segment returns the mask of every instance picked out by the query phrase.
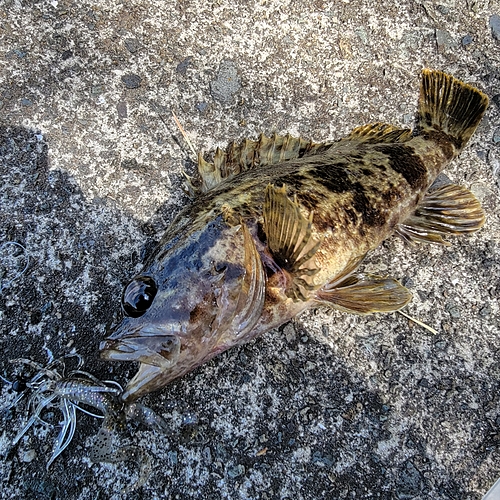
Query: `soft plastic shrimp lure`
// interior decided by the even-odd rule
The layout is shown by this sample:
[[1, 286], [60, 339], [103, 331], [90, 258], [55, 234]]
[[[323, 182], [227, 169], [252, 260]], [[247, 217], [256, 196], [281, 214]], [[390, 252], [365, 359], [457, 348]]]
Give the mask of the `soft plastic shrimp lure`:
[[[119, 432], [125, 430], [126, 420], [133, 420], [164, 432], [168, 431], [166, 422], [149, 408], [139, 404], [126, 404], [121, 400], [122, 388], [118, 383], [111, 381], [101, 381], [89, 373], [81, 370], [83, 362], [79, 355], [73, 354], [54, 360], [45, 366], [31, 360], [22, 358], [9, 361], [16, 365], [25, 365], [36, 371], [30, 379], [19, 378], [12, 382], [2, 378], [18, 394], [5, 410], [16, 407], [21, 400], [30, 393], [28, 405], [30, 416], [27, 422], [14, 438], [12, 443], [14, 447], [37, 421], [51, 426], [41, 418], [43, 413], [48, 408], [58, 408], [63, 416], [61, 427], [52, 449], [52, 453], [47, 463], [47, 470], [69, 444], [75, 433], [77, 422], [77, 409], [94, 417], [103, 419], [103, 423], [96, 437], [95, 442], [91, 450], [90, 457], [93, 462], [111, 462], [134, 461], [140, 466], [139, 478], [127, 491], [137, 488], [146, 482], [149, 475], [151, 463], [149, 456], [138, 446], [119, 446], [115, 442]], [[77, 368], [66, 373], [66, 360], [73, 357], [77, 359]], [[99, 416], [80, 405], [87, 406], [100, 412]]]

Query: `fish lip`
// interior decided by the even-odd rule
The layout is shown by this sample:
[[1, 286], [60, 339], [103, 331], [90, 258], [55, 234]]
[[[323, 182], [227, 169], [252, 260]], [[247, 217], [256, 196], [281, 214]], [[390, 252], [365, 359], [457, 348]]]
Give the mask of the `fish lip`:
[[118, 340], [126, 338], [132, 338], [140, 336], [147, 337], [159, 336], [166, 335], [165, 330], [150, 324], [145, 325], [140, 323], [136, 325], [132, 325], [130, 321], [124, 320], [123, 322], [111, 329], [111, 334], [104, 340]]
[[128, 346], [124, 343], [120, 341], [116, 341], [111, 339], [106, 339], [100, 343], [99, 347], [100, 353], [100, 358], [106, 360], [113, 361], [126, 360], [130, 360], [130, 357], [125, 358], [126, 354], [127, 355], [133, 354], [134, 350], [130, 347], [127, 349]]
[[137, 352], [137, 348], [140, 341], [146, 338], [152, 339], [155, 337], [161, 338], [166, 336], [165, 331], [153, 325], [140, 325], [132, 326], [128, 321], [124, 321], [116, 327], [108, 337], [99, 344], [100, 358], [109, 361], [129, 361], [140, 360], [140, 356]]

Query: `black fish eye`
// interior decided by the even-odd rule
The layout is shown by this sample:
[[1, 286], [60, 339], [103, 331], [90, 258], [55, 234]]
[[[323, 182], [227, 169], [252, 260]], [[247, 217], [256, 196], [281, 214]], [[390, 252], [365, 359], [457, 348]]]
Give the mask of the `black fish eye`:
[[122, 306], [126, 315], [134, 318], [139, 317], [144, 314], [146, 310], [150, 307], [157, 292], [157, 287], [155, 282], [150, 276], [138, 276], [129, 282], [123, 293], [122, 300]]

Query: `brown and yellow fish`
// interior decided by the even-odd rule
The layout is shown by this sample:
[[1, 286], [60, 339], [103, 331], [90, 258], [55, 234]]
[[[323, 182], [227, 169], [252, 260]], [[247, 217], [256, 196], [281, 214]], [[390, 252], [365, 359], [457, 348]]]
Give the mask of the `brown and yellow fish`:
[[356, 271], [366, 254], [395, 232], [408, 241], [444, 243], [443, 235], [475, 231], [482, 226], [485, 216], [477, 199], [465, 188], [450, 184], [432, 190], [432, 184], [444, 167], [460, 153], [476, 129], [489, 103], [484, 93], [440, 71], [423, 70], [416, 127], [413, 131], [379, 123], [358, 127], [347, 137], [337, 142], [319, 144], [289, 136], [260, 137], [258, 141], [247, 140], [217, 151], [212, 164], [199, 157], [200, 186], [189, 183], [195, 201], [178, 215], [140, 272], [125, 288], [122, 299], [124, 318], [101, 345], [101, 356], [106, 360], [140, 361], [139, 371], [124, 390], [123, 399], [128, 402], [158, 389], [224, 351], [280, 325], [309, 308], [323, 305], [358, 314], [397, 311], [410, 301], [411, 293], [394, 279]]

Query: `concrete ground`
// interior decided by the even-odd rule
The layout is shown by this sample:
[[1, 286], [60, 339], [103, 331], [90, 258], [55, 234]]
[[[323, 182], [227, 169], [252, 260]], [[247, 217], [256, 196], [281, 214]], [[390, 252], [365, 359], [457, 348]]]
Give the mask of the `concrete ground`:
[[[73, 441], [47, 472], [45, 466], [58, 430], [37, 424], [14, 449], [10, 443], [28, 416], [23, 403], [0, 414], [0, 499], [172, 498], [247, 499], [480, 499], [500, 475], [500, 255], [499, 193], [500, 153], [500, 4], [491, 0], [312, 1], [276, 0], [97, 1], [92, 2], [3, 0], [0, 4], [0, 363], [0, 375], [12, 381], [27, 368], [7, 362], [21, 356], [45, 364], [50, 357], [76, 352], [85, 360], [84, 369], [101, 378], [125, 382], [137, 368], [131, 364], [110, 364], [97, 359], [98, 346], [118, 308], [122, 286], [139, 268], [144, 257], [180, 208], [189, 202], [182, 189], [181, 169], [193, 172], [190, 153], [170, 116], [174, 110], [196, 148], [209, 151], [232, 140], [278, 131], [319, 140], [339, 138], [356, 126], [377, 120], [410, 127], [416, 110], [420, 70], [425, 67], [441, 69], [483, 89], [492, 99], [487, 115], [464, 153], [446, 172], [450, 179], [470, 187], [482, 202], [488, 217], [484, 228], [474, 236], [453, 239], [452, 247], [408, 246], [392, 237], [367, 259], [364, 270], [391, 275], [403, 281], [415, 295], [406, 312], [437, 330], [435, 335], [398, 314], [357, 317], [321, 309], [307, 313], [245, 346], [226, 353], [143, 401], [167, 419], [173, 430], [172, 437], [138, 426], [130, 428], [130, 440], [151, 456], [151, 474], [145, 486], [124, 496], [120, 492], [139, 472], [136, 463], [92, 464], [88, 456], [100, 422], [82, 413]], [[7, 406], [16, 393], [4, 383], [0, 403]], [[43, 418], [56, 425], [61, 416], [52, 409]]]

